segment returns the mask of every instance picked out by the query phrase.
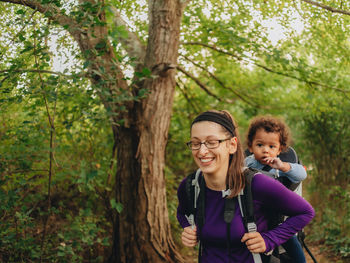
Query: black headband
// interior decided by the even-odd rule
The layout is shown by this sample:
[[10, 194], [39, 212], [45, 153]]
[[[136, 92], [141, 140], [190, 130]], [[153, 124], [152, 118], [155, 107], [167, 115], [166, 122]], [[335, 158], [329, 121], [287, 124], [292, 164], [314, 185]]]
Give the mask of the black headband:
[[231, 119], [230, 119], [224, 114], [217, 113], [215, 112], [207, 111], [200, 114], [200, 115], [195, 118], [191, 125], [191, 128], [194, 123], [202, 121], [208, 121], [217, 123], [221, 125], [229, 131], [232, 136], [235, 136], [235, 132], [234, 134], [235, 129], [234, 125]]

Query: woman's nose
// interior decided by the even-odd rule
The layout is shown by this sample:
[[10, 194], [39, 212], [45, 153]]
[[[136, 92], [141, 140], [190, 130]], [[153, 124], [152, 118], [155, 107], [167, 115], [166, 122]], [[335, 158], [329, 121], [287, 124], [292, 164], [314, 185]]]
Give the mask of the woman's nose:
[[202, 155], [207, 153], [208, 151], [208, 149], [204, 143], [203, 142], [200, 146], [199, 151], [198, 149], [198, 153]]

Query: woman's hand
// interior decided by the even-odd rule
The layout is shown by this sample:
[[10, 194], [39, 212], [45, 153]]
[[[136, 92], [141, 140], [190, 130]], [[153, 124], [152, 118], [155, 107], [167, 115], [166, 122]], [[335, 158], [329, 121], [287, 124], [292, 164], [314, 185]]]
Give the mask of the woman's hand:
[[185, 246], [190, 247], [194, 247], [197, 243], [197, 233], [196, 228], [194, 229], [193, 230], [191, 226], [187, 226], [189, 227], [185, 227], [183, 231], [181, 236], [182, 242]]
[[264, 240], [259, 232], [253, 232], [251, 233], [245, 233], [241, 240], [241, 242], [245, 242], [246, 245], [250, 252], [255, 253], [264, 253], [266, 250], [266, 245]]

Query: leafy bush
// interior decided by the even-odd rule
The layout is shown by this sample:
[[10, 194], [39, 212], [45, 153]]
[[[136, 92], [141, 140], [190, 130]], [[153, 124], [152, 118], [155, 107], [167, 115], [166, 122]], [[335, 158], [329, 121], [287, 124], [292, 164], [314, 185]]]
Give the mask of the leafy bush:
[[[350, 117], [348, 113], [350, 109], [349, 101], [334, 98], [329, 101], [314, 97], [314, 101], [305, 106], [308, 108], [301, 117], [302, 118], [301, 127], [303, 138], [302, 142], [303, 150], [306, 155], [309, 167], [307, 184], [309, 199], [314, 207], [316, 212], [316, 216], [311, 226], [312, 230], [310, 234], [311, 238], [326, 245], [335, 255], [338, 255], [345, 259], [349, 259], [350, 255], [350, 190], [349, 182], [350, 164], [350, 131], [347, 126], [350, 122]], [[342, 101], [342, 104], [335, 104], [334, 101]]]

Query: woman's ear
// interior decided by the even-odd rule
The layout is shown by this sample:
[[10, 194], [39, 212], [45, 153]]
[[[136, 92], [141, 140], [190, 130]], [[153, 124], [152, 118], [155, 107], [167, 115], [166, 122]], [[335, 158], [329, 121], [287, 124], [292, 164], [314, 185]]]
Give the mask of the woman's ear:
[[237, 137], [234, 137], [230, 139], [229, 142], [229, 152], [230, 154], [234, 154], [237, 150]]

